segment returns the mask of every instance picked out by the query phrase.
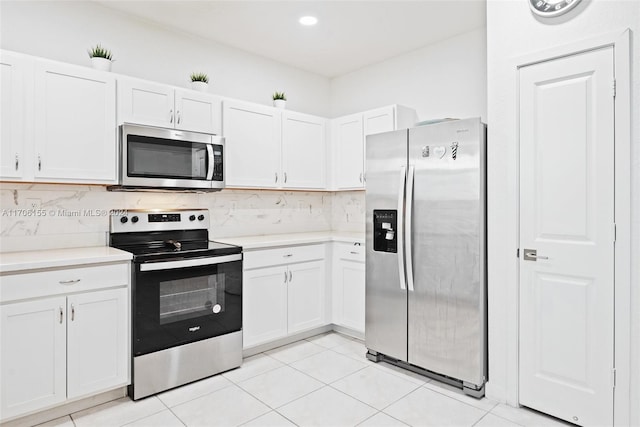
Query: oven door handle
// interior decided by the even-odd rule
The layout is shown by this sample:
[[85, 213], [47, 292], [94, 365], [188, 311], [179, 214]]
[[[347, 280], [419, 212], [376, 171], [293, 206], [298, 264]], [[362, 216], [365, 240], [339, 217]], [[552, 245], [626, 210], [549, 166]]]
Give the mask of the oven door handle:
[[155, 271], [182, 268], [194, 267], [218, 264], [242, 260], [242, 254], [235, 254], [231, 255], [227, 255], [214, 257], [190, 259], [185, 260], [158, 262], [144, 263], [140, 264], [140, 272], [149, 271]]
[[208, 169], [206, 177], [207, 182], [208, 181], [212, 181], [213, 177], [215, 164], [214, 159], [214, 154], [213, 145], [209, 144], [206, 145], [206, 146], [208, 158]]

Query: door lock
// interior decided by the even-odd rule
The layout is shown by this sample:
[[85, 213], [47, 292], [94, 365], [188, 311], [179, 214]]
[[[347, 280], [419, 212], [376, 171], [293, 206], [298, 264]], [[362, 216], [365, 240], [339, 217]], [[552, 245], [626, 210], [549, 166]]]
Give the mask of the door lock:
[[535, 249], [524, 249], [524, 254], [523, 259], [526, 260], [532, 261], [536, 261], [539, 259], [548, 259], [548, 257], [546, 256], [537, 255], [537, 250]]

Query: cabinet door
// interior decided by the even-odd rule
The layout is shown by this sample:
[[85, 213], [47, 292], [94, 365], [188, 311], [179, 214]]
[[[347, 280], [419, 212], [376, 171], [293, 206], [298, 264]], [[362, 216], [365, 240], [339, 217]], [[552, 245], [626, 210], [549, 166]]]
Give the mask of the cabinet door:
[[283, 337], [287, 335], [287, 271], [285, 266], [279, 267], [268, 267], [245, 271], [243, 277], [243, 347], [245, 348]]
[[59, 182], [72, 181], [76, 182], [115, 183], [116, 177], [116, 156], [117, 134], [116, 130], [115, 79], [110, 73], [97, 71], [86, 68], [46, 61], [37, 61], [35, 68], [35, 118], [34, 123], [35, 145], [35, 176], [37, 180]]
[[208, 133], [219, 135], [221, 134], [221, 119], [222, 115], [221, 108], [222, 104], [221, 99], [215, 96], [204, 93], [189, 91], [175, 90], [175, 107], [176, 111], [175, 124], [176, 129], [188, 131]]
[[340, 260], [338, 265], [339, 271], [339, 279], [341, 282], [342, 295], [340, 295], [342, 305], [341, 324], [346, 327], [353, 329], [359, 332], [364, 332], [365, 322], [365, 264], [358, 262]]
[[333, 121], [334, 164], [335, 166], [334, 171], [335, 185], [337, 189], [360, 189], [364, 187], [363, 181], [364, 147], [363, 119], [362, 114], [357, 114], [338, 118]]
[[395, 114], [395, 110], [394, 105], [373, 110], [363, 113], [364, 131], [365, 137], [369, 135], [396, 130], [395, 129], [396, 125]]
[[281, 126], [280, 117], [281, 113], [273, 108], [235, 101], [224, 101], [223, 110], [223, 134], [225, 138], [226, 160], [226, 186], [231, 187], [244, 187], [277, 188], [281, 186], [283, 179], [280, 171], [281, 145]]
[[25, 78], [29, 61], [25, 58], [2, 50], [0, 54], [0, 147], [0, 177], [4, 178], [15, 179], [22, 177], [25, 164], [24, 152], [25, 140], [25, 105], [26, 95]]
[[67, 394], [70, 399], [128, 384], [129, 338], [129, 328], [128, 291], [124, 288], [90, 292], [67, 297], [68, 343], [68, 371], [67, 375], [68, 387]]
[[325, 130], [326, 120], [318, 117], [284, 111], [282, 119], [282, 131], [283, 187], [290, 188], [310, 188], [321, 189], [326, 187], [326, 161]]
[[139, 124], [169, 128], [173, 128], [176, 116], [174, 108], [174, 90], [172, 87], [156, 83], [132, 79], [118, 79], [118, 97], [119, 113], [118, 122]]
[[66, 360], [65, 356], [66, 338], [66, 297], [56, 297], [0, 306], [1, 356], [1, 379], [0, 412], [3, 419], [63, 402], [66, 397]]
[[290, 278], [288, 286], [288, 333], [291, 334], [324, 324], [324, 297], [325, 275], [325, 265], [324, 261], [314, 261], [290, 265], [288, 269], [290, 274]]

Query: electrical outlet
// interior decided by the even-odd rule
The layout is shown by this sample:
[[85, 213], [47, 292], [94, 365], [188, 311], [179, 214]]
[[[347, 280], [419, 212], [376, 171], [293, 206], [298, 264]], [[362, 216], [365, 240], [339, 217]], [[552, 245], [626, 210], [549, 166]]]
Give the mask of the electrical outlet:
[[41, 199], [35, 198], [27, 198], [26, 201], [26, 207], [29, 209], [39, 209], [41, 206]]

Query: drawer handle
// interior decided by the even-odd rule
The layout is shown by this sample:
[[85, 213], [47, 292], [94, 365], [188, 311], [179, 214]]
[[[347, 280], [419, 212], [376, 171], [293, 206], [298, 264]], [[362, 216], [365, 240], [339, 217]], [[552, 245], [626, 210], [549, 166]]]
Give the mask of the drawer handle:
[[293, 256], [293, 254], [285, 254], [287, 255], [283, 255], [283, 257], [288, 258]]
[[362, 246], [360, 242], [356, 242], [352, 245], [357, 246]]
[[354, 251], [350, 251], [350, 253], [355, 255], [359, 255], [359, 252]]
[[59, 281], [60, 284], [65, 285], [71, 285], [77, 283], [81, 281], [81, 279], [71, 279], [73, 280], [69, 280]]

